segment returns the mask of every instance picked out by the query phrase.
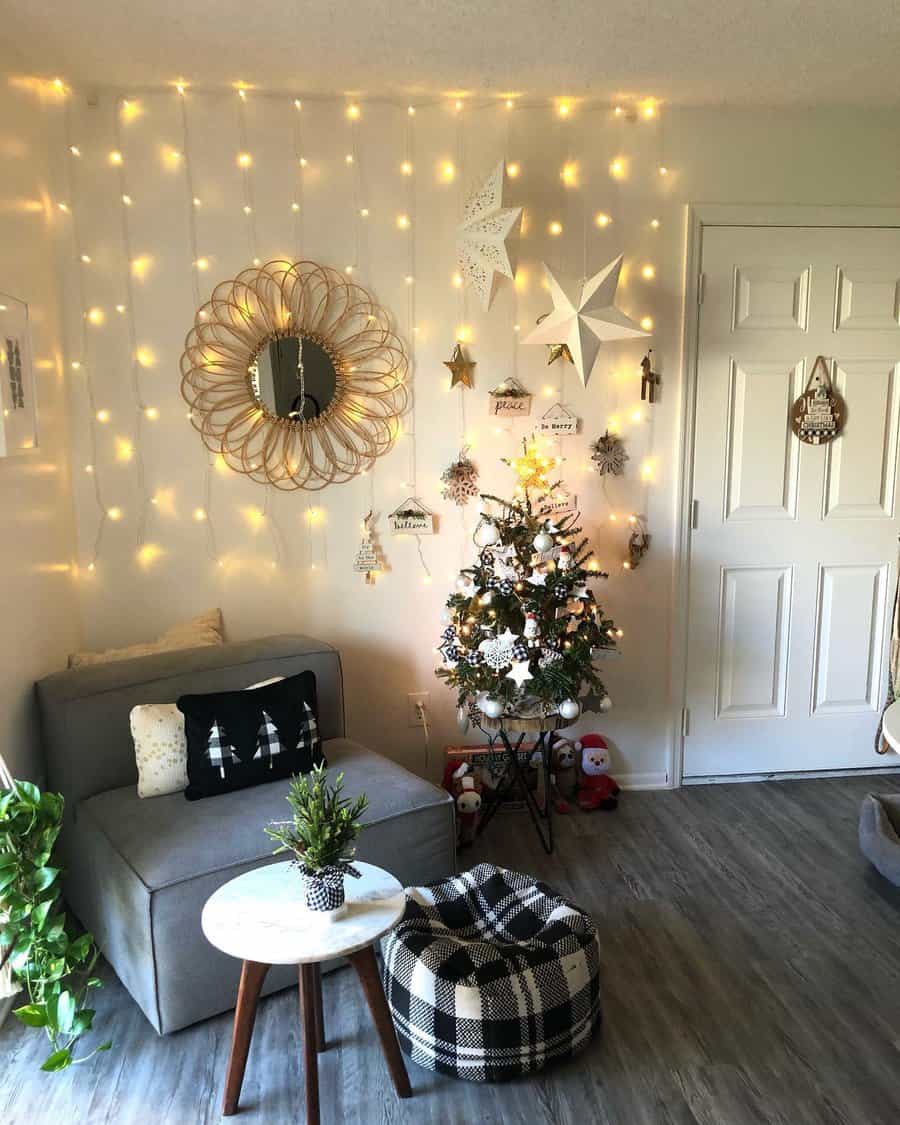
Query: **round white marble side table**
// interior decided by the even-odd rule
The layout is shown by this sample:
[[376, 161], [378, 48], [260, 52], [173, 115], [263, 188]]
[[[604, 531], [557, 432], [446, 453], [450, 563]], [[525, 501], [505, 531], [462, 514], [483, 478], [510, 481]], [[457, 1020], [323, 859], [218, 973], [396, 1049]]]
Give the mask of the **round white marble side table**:
[[373, 945], [399, 921], [406, 907], [402, 885], [389, 873], [365, 862], [354, 863], [362, 877], [346, 879], [346, 914], [336, 921], [322, 921], [306, 907], [302, 879], [296, 868], [288, 861], [262, 867], [233, 879], [217, 890], [204, 905], [201, 921], [204, 934], [214, 946], [243, 962], [236, 1008], [231, 1052], [226, 1077], [223, 1116], [236, 1113], [261, 988], [269, 967], [274, 964], [298, 964], [303, 1019], [307, 1125], [319, 1125], [318, 1052], [325, 1050], [325, 1038], [320, 963], [345, 955], [357, 972], [398, 1096], [411, 1097], [411, 1088], [383, 990]]
[[885, 741], [894, 752], [900, 753], [900, 701], [894, 701], [884, 712], [882, 727], [882, 734]]

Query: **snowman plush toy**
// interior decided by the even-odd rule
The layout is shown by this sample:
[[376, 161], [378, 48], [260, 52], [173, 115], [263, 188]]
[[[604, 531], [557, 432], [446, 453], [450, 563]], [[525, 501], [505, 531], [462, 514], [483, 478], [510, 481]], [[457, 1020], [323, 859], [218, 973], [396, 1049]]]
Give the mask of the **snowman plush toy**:
[[617, 808], [620, 787], [609, 774], [610, 759], [607, 743], [601, 735], [589, 734], [582, 737], [576, 745], [581, 747], [581, 775], [576, 800], [580, 808], [587, 811], [598, 809], [605, 811], [611, 811]]

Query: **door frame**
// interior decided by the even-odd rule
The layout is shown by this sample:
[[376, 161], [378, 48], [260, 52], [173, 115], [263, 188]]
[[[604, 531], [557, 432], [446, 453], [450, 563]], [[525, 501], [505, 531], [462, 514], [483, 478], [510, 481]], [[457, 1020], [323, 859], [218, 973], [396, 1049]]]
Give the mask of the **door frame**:
[[[684, 743], [683, 718], [686, 709], [690, 603], [691, 527], [699, 348], [700, 288], [703, 234], [706, 227], [877, 227], [900, 228], [900, 207], [691, 203], [685, 209], [685, 253], [681, 353], [682, 380], [676, 431], [683, 435], [678, 459], [674, 503], [674, 553], [672, 581], [672, 639], [670, 692], [671, 706], [667, 771], [671, 789], [683, 786]], [[729, 781], [758, 780], [771, 774], [730, 776]], [[811, 771], [798, 776], [814, 776], [818, 773], [869, 772], [867, 771]], [[871, 773], [900, 768], [900, 763], [886, 767], [873, 766]]]

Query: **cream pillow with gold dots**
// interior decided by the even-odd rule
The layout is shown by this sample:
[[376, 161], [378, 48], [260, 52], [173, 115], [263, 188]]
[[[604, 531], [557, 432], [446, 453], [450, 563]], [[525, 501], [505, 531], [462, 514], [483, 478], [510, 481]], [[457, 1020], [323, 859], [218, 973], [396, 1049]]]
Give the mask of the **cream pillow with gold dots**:
[[[183, 791], [188, 786], [187, 765], [187, 750], [184, 717], [175, 703], [137, 705], [130, 713], [130, 723], [138, 772], [138, 798], [150, 798]], [[248, 686], [247, 690], [254, 690], [280, 681], [285, 677], [277, 676]]]
[[154, 797], [182, 791], [187, 787], [187, 749], [183, 716], [175, 703], [138, 705], [131, 710], [130, 722], [138, 773], [138, 797], [143, 798]]

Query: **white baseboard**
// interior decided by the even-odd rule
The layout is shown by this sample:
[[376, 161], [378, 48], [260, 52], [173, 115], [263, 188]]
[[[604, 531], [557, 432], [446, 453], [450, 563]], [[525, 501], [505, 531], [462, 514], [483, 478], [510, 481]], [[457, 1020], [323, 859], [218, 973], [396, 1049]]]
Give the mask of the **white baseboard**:
[[817, 771], [793, 771], [762, 773], [753, 773], [729, 775], [716, 775], [683, 777], [682, 782], [683, 786], [769, 781], [880, 775], [900, 773], [900, 766], [894, 764], [889, 766]]
[[623, 790], [653, 790], [671, 788], [666, 772], [662, 771], [656, 772], [631, 772], [622, 774], [614, 773], [614, 777]]

